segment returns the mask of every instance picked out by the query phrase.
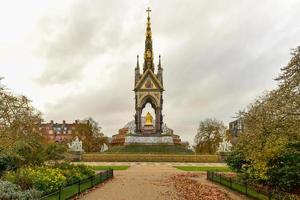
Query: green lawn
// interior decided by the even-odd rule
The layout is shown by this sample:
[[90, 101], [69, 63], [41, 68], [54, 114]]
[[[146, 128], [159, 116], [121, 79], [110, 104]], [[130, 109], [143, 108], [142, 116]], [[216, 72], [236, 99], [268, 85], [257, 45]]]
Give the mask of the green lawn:
[[110, 169], [117, 170], [126, 170], [130, 167], [128, 166], [92, 166], [94, 170], [106, 170]]
[[186, 171], [208, 171], [225, 172], [231, 172], [231, 170], [227, 167], [218, 167], [202, 166], [174, 166], [175, 168]]

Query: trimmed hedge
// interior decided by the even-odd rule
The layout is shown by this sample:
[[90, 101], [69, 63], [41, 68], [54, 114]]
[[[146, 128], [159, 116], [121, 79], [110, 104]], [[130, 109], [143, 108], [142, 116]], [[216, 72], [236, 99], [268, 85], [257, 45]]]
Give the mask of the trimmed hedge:
[[89, 162], [212, 162], [210, 163], [220, 162], [219, 157], [216, 155], [192, 155], [160, 154], [113, 154], [87, 153], [89, 154], [84, 154], [82, 158], [82, 161]]
[[115, 146], [106, 151], [105, 154], [110, 153], [115, 154], [113, 153], [117, 153], [132, 154], [130, 153], [137, 154], [143, 154], [143, 153], [147, 154], [151, 153], [152, 154], [186, 154], [193, 155], [194, 153], [193, 151], [181, 146], [173, 145], [127, 145], [123, 146]]

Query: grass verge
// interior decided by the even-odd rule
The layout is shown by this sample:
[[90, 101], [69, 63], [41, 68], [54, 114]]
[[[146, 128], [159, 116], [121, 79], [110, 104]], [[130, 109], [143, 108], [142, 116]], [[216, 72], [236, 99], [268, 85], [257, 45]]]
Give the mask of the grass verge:
[[227, 167], [218, 167], [202, 166], [173, 166], [176, 168], [180, 170], [187, 171], [207, 171], [224, 172], [231, 172], [231, 170]]

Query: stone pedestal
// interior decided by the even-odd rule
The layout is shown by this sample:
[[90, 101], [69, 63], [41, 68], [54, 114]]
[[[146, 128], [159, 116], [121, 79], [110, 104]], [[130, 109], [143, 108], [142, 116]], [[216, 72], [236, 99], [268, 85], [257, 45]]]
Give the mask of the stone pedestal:
[[152, 126], [154, 125], [144, 125], [143, 129], [141, 131], [142, 135], [146, 136], [150, 136], [151, 135], [156, 134], [156, 131], [154, 127]]
[[174, 145], [173, 138], [172, 136], [147, 136], [149, 137], [141, 136], [126, 136], [125, 139], [125, 145]]

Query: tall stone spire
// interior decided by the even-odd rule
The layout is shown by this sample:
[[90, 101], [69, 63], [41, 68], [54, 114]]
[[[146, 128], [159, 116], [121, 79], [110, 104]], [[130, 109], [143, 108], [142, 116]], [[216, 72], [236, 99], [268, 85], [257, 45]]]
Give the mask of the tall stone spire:
[[161, 66], [161, 55], [159, 55], [159, 60], [158, 69], [159, 69], [163, 68]]
[[163, 86], [163, 69], [161, 65], [161, 55], [159, 55], [159, 61], [157, 73], [157, 77], [160, 81]]
[[150, 13], [151, 11], [149, 7], [146, 11], [147, 11], [148, 15], [147, 20], [146, 35], [145, 44], [144, 61], [143, 71], [145, 72], [148, 69], [152, 69], [150, 70], [154, 71], [153, 57], [152, 40], [151, 24], [150, 21]]
[[137, 60], [136, 69], [140, 70], [139, 69], [139, 55], [137, 55]]
[[140, 77], [140, 73], [139, 62], [139, 55], [137, 55], [137, 62], [135, 70], [135, 84], [139, 81]]

